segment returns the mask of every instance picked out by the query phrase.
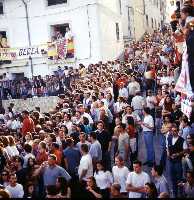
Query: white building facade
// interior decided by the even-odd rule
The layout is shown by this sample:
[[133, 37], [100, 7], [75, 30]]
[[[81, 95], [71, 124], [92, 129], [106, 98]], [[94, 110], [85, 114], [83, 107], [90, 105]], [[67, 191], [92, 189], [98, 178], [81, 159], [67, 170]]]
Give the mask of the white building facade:
[[[122, 21], [124, 29], [123, 28], [124, 39], [127, 40], [134, 39], [138, 40], [142, 37], [145, 32], [150, 32], [150, 33], [157, 29], [161, 27], [161, 26], [164, 22], [165, 15], [166, 3], [167, 0], [117, 0], [121, 3], [122, 13]], [[125, 26], [124, 28], [124, 24], [128, 24]]]
[[180, 7], [182, 7], [184, 2], [184, 0], [167, 0], [166, 3], [166, 17], [165, 22], [168, 23], [172, 20], [171, 17], [174, 12], [177, 8], [177, 2], [181, 3], [180, 4]]
[[[80, 63], [87, 64], [116, 59], [122, 54], [124, 46], [123, 41], [123, 36], [121, 18], [119, 4], [117, 0], [24, 0], [27, 5], [30, 38], [32, 47], [33, 46], [44, 44], [51, 40], [55, 28], [57, 28], [63, 32], [66, 27], [70, 27], [74, 39], [75, 57], [70, 65], [65, 63], [57, 64], [49, 61], [46, 56], [32, 59], [32, 71], [29, 59], [18, 60], [14, 61], [10, 64], [4, 64], [0, 66], [0, 74], [7, 72], [14, 74], [12, 75], [23, 74], [25, 76], [30, 77], [33, 70], [33, 75], [44, 75], [49, 74], [60, 65], [62, 66], [67, 65], [75, 67]], [[1, 0], [3, 7], [3, 11], [0, 15], [0, 33], [6, 35], [9, 46], [13, 48], [29, 47], [29, 39], [26, 15], [25, 8], [23, 0]]]

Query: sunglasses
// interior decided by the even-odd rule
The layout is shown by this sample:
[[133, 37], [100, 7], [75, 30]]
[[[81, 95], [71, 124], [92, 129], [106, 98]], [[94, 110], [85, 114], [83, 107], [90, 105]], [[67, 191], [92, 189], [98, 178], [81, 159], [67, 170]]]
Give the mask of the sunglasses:
[[8, 174], [2, 174], [2, 176], [8, 176]]

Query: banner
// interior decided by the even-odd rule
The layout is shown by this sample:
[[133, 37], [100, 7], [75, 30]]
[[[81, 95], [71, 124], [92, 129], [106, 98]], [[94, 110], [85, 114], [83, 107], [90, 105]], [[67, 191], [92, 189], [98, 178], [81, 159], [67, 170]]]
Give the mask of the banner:
[[183, 97], [182, 95], [181, 100], [181, 110], [188, 118], [189, 119], [190, 119], [192, 111], [192, 105], [191, 107], [192, 101], [191, 103], [191, 98], [189, 98], [185, 96]]
[[190, 82], [189, 70], [188, 61], [187, 49], [186, 46], [182, 57], [182, 67], [181, 72], [179, 78], [175, 87], [175, 90], [188, 96], [189, 97], [194, 95], [192, 91], [191, 85]]
[[35, 58], [40, 57], [44, 56], [42, 55], [47, 55], [48, 45], [41, 45], [39, 46], [28, 47], [22, 48], [0, 48], [0, 60], [12, 60], [10, 61], [24, 59], [29, 59], [29, 57]]
[[53, 43], [49, 42], [46, 44], [41, 45], [37, 46], [28, 47], [20, 48], [0, 48], [0, 60], [2, 61], [9, 60], [11, 61], [16, 60], [29, 59], [29, 57], [34, 58], [38, 58], [43, 57], [45, 56], [51, 58], [51, 56], [53, 60], [63, 60], [69, 58], [74, 58], [74, 45], [73, 40], [69, 40], [62, 39], [64, 40], [60, 40]]

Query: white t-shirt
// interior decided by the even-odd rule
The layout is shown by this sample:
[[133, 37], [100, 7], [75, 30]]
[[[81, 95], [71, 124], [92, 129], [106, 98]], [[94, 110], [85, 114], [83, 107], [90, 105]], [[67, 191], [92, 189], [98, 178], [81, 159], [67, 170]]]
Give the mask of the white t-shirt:
[[129, 96], [130, 95], [135, 95], [136, 90], [137, 91], [140, 91], [140, 87], [139, 83], [135, 81], [136, 82], [130, 82], [127, 87], [128, 89]]
[[155, 97], [153, 96], [147, 96], [146, 101], [147, 107], [149, 107], [151, 109], [155, 108], [154, 102], [157, 103], [157, 101]]
[[[134, 187], [144, 187], [146, 183], [150, 182], [150, 178], [148, 174], [144, 172], [142, 172], [139, 174], [138, 174], [134, 172], [130, 172], [128, 175], [126, 183], [127, 184], [125, 185], [130, 184]], [[129, 192], [129, 196], [127, 197], [132, 198], [140, 198], [142, 197], [142, 193], [133, 192]]]
[[7, 146], [6, 148], [8, 153], [10, 157], [17, 156], [19, 155], [19, 151], [17, 150], [16, 146]]
[[114, 183], [116, 183], [120, 184], [121, 188], [120, 192], [126, 192], [126, 181], [129, 173], [129, 169], [125, 166], [124, 166], [121, 168], [120, 168], [117, 166], [113, 166], [112, 171]]
[[9, 185], [5, 188], [9, 193], [12, 199], [13, 198], [23, 198], [24, 194], [23, 186], [22, 185], [17, 183], [15, 187], [12, 187]]
[[145, 102], [143, 97], [138, 95], [138, 96], [133, 97], [132, 99], [131, 106], [132, 106], [134, 110], [142, 110], [145, 103]]
[[87, 170], [87, 172], [85, 176], [84, 175], [83, 180], [87, 181], [88, 178], [92, 176], [93, 176], [93, 168], [92, 159], [90, 155], [91, 154], [85, 154], [87, 155], [83, 155], [80, 161], [80, 164], [78, 170], [79, 178], [81, 175], [83, 170]]
[[[154, 121], [152, 116], [150, 115], [148, 115], [144, 117], [144, 121], [143, 122], [151, 127], [154, 127]], [[142, 124], [143, 131], [153, 131], [153, 129], [148, 128], [143, 125]]]
[[103, 172], [105, 171], [98, 171], [98, 173], [95, 172], [94, 174], [94, 178], [96, 179], [97, 186], [101, 189], [105, 189], [110, 187], [113, 182], [113, 178], [111, 173], [108, 171]]

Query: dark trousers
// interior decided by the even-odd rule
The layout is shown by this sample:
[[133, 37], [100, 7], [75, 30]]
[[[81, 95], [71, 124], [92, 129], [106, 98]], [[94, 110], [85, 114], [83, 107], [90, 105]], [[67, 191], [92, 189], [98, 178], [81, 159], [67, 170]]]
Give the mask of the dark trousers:
[[179, 181], [183, 180], [182, 179], [183, 172], [182, 171], [182, 162], [180, 161], [174, 162], [170, 160], [169, 165], [170, 163], [170, 172], [172, 184], [173, 194], [175, 199], [178, 195], [178, 185]]
[[106, 151], [107, 152], [103, 152], [102, 155], [102, 160], [107, 170], [111, 171], [111, 165], [110, 152]]

